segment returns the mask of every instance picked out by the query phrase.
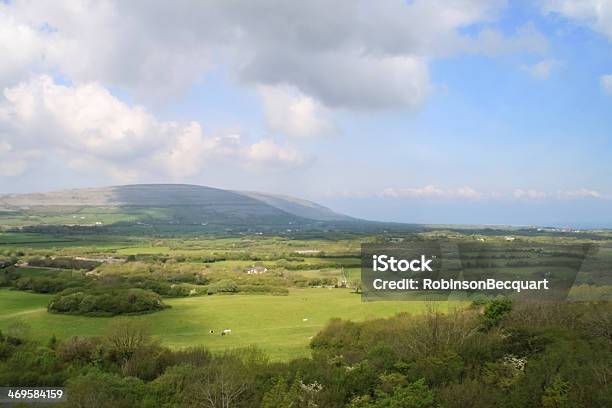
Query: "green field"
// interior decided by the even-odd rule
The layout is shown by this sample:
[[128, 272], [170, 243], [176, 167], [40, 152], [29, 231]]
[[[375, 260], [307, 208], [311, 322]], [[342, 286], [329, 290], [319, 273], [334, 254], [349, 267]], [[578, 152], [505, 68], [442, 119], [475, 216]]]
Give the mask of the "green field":
[[[418, 313], [426, 307], [425, 302], [383, 302], [361, 303], [360, 296], [343, 289], [298, 289], [291, 291], [290, 296], [250, 295], [216, 296], [169, 299], [165, 302], [173, 307], [158, 313], [128, 317], [130, 319], [146, 320], [150, 325], [153, 333], [163, 344], [173, 347], [204, 345], [214, 351], [237, 347], [256, 345], [267, 352], [271, 358], [284, 360], [309, 355], [308, 345], [310, 337], [315, 335], [331, 318], [337, 317], [359, 321], [372, 318], [390, 316], [400, 312]], [[0, 329], [5, 329], [17, 320], [23, 321], [30, 327], [32, 337], [46, 341], [53, 333], [60, 339], [75, 335], [96, 335], [104, 333], [105, 328], [113, 318], [101, 318], [50, 314], [45, 309], [50, 295], [4, 290], [0, 290]], [[230, 328], [233, 333], [228, 336], [220, 336], [220, 330]], [[440, 307], [454, 307], [440, 301]]]
[[[309, 342], [333, 317], [356, 321], [391, 316], [400, 312], [419, 313], [428, 306], [425, 302], [407, 301], [362, 303], [361, 298], [350, 289], [330, 288], [345, 278], [353, 289], [360, 278], [359, 243], [376, 241], [376, 236], [350, 236], [339, 239], [306, 239], [266, 236], [216, 237], [203, 235], [195, 237], [160, 237], [97, 235], [73, 235], [6, 232], [0, 234], [0, 255], [15, 262], [29, 262], [31, 266], [20, 266], [4, 271], [5, 286], [31, 291], [0, 289], [0, 329], [5, 329], [18, 321], [27, 323], [32, 338], [46, 342], [53, 334], [59, 338], [102, 335], [113, 318], [47, 313], [47, 305], [52, 295], [30, 292], [58, 293], [69, 283], [80, 285], [99, 282], [114, 282], [113, 287], [138, 287], [143, 282], [159, 284], [148, 287], [159, 292], [170, 309], [126, 318], [148, 322], [153, 335], [163, 344], [175, 348], [202, 345], [214, 351], [255, 345], [264, 350], [272, 359], [285, 360], [309, 355]], [[540, 276], [548, 271], [549, 265], [535, 256], [532, 247], [544, 248], [563, 239], [556, 237], [525, 237], [520, 245], [505, 243], [503, 236], [487, 236], [486, 241], [496, 247], [503, 244], [487, 261], [487, 267], [495, 269], [495, 273], [516, 276]], [[600, 244], [597, 256], [581, 270], [580, 282], [608, 282], [606, 268], [612, 258], [612, 249], [606, 244]], [[42, 259], [51, 262], [54, 257], [113, 258], [116, 262], [102, 263], [95, 268], [95, 276], [85, 276], [85, 270], [69, 269], [70, 265], [34, 264]], [[175, 295], [163, 292], [163, 285], [182, 286], [199, 294], [211, 293], [207, 289], [224, 280], [236, 284], [238, 294], [217, 294], [206, 296]], [[481, 237], [447, 233], [457, 243], [480, 242]], [[554, 258], [540, 258], [561, 270], [559, 263], [570, 263], [573, 259], [558, 255]], [[265, 275], [247, 275], [246, 270], [254, 263], [269, 268]], [[457, 301], [435, 303], [438, 307], [449, 308], [461, 306]], [[476, 275], [484, 271], [475, 264], [464, 268]], [[225, 327], [233, 331], [228, 337], [219, 335]], [[65, 286], [53, 286], [44, 282], [60, 282]], [[288, 292], [288, 296], [276, 296], [271, 294]], [[30, 278], [39, 285], [26, 285]]]

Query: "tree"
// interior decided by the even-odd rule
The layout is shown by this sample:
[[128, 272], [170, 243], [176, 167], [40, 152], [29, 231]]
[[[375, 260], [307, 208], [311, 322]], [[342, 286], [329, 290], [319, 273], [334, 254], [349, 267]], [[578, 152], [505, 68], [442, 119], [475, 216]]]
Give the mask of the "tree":
[[433, 394], [426, 384], [424, 379], [420, 379], [406, 386], [396, 388], [393, 393], [389, 398], [384, 399], [377, 404], [377, 407], [396, 408], [429, 408], [434, 406], [434, 401]]
[[298, 393], [295, 386], [288, 386], [284, 378], [279, 377], [273, 386], [266, 393], [263, 398], [262, 408], [290, 408], [295, 407], [298, 399]]
[[94, 369], [83, 375], [73, 378], [68, 382], [67, 391], [68, 400], [66, 404], [67, 407], [82, 408], [129, 408], [141, 406], [140, 402], [144, 396], [144, 387], [142, 381], [134, 378], [122, 378], [115, 374], [108, 373]]
[[351, 408], [434, 408], [434, 399], [433, 394], [426, 384], [424, 378], [404, 386], [396, 387], [391, 394], [386, 393], [377, 389], [377, 395], [375, 399], [369, 396], [358, 397], [352, 400], [348, 407]]
[[553, 379], [549, 386], [545, 387], [544, 392], [542, 396], [542, 406], [545, 408], [562, 408], [567, 407], [569, 386], [568, 382], [563, 380], [560, 375], [557, 374]]
[[486, 305], [483, 315], [483, 320], [486, 327], [489, 328], [496, 326], [501, 320], [504, 316], [512, 310], [512, 300], [505, 298], [501, 299], [497, 299], [493, 300]]
[[142, 348], [150, 344], [152, 340], [150, 334], [150, 330], [148, 325], [141, 321], [122, 319], [113, 321], [110, 325], [106, 337], [106, 342], [110, 353], [116, 357], [120, 361], [125, 362], [140, 348]]
[[265, 365], [267, 361], [263, 353], [254, 347], [249, 349], [228, 351], [221, 356], [214, 359], [206, 366], [194, 370], [194, 379], [186, 391], [189, 407], [226, 408], [233, 407], [238, 400], [253, 386], [256, 374], [261, 366]]

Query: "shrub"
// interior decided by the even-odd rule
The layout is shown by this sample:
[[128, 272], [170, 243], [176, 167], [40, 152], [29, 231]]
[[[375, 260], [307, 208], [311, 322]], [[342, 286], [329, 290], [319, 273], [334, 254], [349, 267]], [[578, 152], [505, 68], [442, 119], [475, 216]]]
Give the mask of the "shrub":
[[505, 299], [497, 299], [490, 302], [486, 305], [484, 311], [483, 316], [483, 321], [486, 327], [489, 328], [497, 325], [505, 315], [509, 313], [512, 309], [512, 301], [509, 299], [503, 298]]
[[57, 353], [61, 361], [66, 362], [72, 362], [89, 363], [93, 361], [94, 356], [97, 346], [93, 338], [78, 336], [74, 336], [63, 342], [61, 342], [57, 348]]
[[129, 360], [138, 350], [147, 349], [152, 345], [152, 341], [150, 333], [150, 328], [145, 322], [125, 319], [120, 319], [112, 322], [109, 326], [105, 339], [106, 348], [113, 360], [123, 362]]
[[36, 258], [28, 259], [28, 264], [32, 266], [65, 269], [79, 269], [92, 270], [101, 264], [101, 262], [95, 261], [85, 260], [66, 257], [57, 257], [55, 258]]
[[151, 291], [140, 289], [128, 289], [86, 290], [81, 288], [79, 289], [70, 289], [62, 292], [55, 296], [48, 304], [48, 309], [50, 312], [97, 316], [109, 316], [123, 314], [138, 314], [157, 311], [166, 308], [159, 295]]
[[223, 279], [219, 281], [214, 283], [213, 283], [208, 286], [208, 294], [221, 293], [236, 293], [239, 289], [237, 284], [233, 280], [227, 279]]
[[140, 402], [144, 395], [144, 386], [141, 380], [134, 378], [122, 378], [117, 375], [97, 370], [93, 370], [88, 373], [71, 379], [68, 383], [67, 388], [68, 401], [66, 406], [71, 407], [89, 407], [128, 408], [142, 406]]

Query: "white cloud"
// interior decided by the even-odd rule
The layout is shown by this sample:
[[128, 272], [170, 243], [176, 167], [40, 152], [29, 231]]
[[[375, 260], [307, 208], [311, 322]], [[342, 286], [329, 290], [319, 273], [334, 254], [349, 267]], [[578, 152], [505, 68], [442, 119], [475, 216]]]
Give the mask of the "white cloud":
[[485, 28], [472, 38], [462, 38], [464, 50], [473, 53], [478, 53], [491, 56], [496, 56], [505, 54], [526, 52], [538, 55], [545, 54], [548, 50], [548, 41], [545, 36], [541, 33], [531, 24], [527, 24], [518, 28], [515, 34], [507, 37], [498, 31], [489, 28]]
[[97, 83], [90, 83], [77, 86], [64, 86], [56, 84], [48, 75], [33, 78], [14, 87], [5, 89], [4, 94], [5, 100], [0, 107], [0, 117], [4, 118], [12, 133], [16, 133], [20, 144], [44, 144], [52, 147], [116, 159], [142, 154], [147, 145], [155, 146], [159, 144], [161, 135], [158, 130], [158, 124], [154, 118], [141, 107], [131, 107], [117, 99]]
[[387, 188], [382, 191], [382, 196], [391, 197], [422, 197], [424, 196], [428, 197], [435, 196], [439, 197], [444, 195], [445, 190], [436, 187], [432, 185], [430, 185], [420, 188]]
[[[584, 25], [597, 32], [607, 37], [609, 41], [612, 41], [612, 1], [608, 0], [544, 0], [542, 5], [545, 13], [555, 13], [576, 21], [580, 24]], [[600, 77], [600, 83], [603, 90], [606, 94], [612, 95], [612, 74], [608, 75], [604, 75]]]
[[593, 198], [597, 199], [606, 198], [604, 195], [597, 191], [584, 188], [574, 190], [559, 190], [555, 192], [545, 192], [532, 189], [522, 190], [524, 189], [518, 189], [514, 190], [513, 195], [514, 198], [522, 200], [535, 200], [554, 199], [559, 200], [574, 199]]
[[250, 162], [255, 165], [263, 166], [292, 165], [299, 165], [304, 163], [305, 159], [297, 150], [284, 146], [280, 146], [270, 139], [264, 139], [248, 147], [246, 154], [246, 156]]
[[291, 50], [288, 58], [278, 66], [270, 61], [256, 61], [243, 72], [245, 80], [273, 85], [289, 83], [294, 84], [303, 94], [310, 95], [330, 107], [363, 110], [377, 110], [403, 108], [412, 110], [419, 109], [430, 91], [429, 75], [425, 59], [413, 56], [381, 56], [363, 55], [363, 51], [345, 51], [341, 53], [323, 53], [314, 55], [298, 54], [299, 50]]
[[562, 199], [565, 198], [604, 198], [600, 192], [593, 190], [583, 188], [576, 190], [559, 190], [557, 193], [557, 197]]
[[608, 95], [612, 95], [612, 74], [608, 74], [600, 77], [600, 83], [603, 91]]
[[608, 0], [543, 0], [543, 8], [546, 13], [557, 13], [567, 18], [574, 19], [580, 23], [588, 26], [592, 29], [606, 36], [612, 40], [612, 2]]
[[20, 80], [32, 65], [41, 65], [44, 59], [45, 43], [43, 37], [39, 31], [10, 14], [8, 5], [0, 3], [0, 55], [2, 55], [2, 62], [0, 65], [0, 88]]
[[560, 66], [561, 62], [557, 60], [553, 59], [546, 59], [531, 65], [524, 65], [520, 68], [531, 76], [536, 79], [541, 80], [545, 80], [549, 78], [552, 71]]
[[[493, 26], [506, 2], [502, 0], [391, 0], [383, 2], [356, 0], [289, 2], [278, 0], [243, 2], [222, 0], [169, 2], [165, 0], [123, 1], [58, 0], [53, 2], [17, 0], [0, 3], [0, 89], [7, 89], [0, 103], [0, 137], [22, 155], [39, 147], [60, 158], [71, 168], [90, 172], [103, 171], [118, 179], [141, 180], [148, 174], [162, 174], [177, 180], [224, 166], [273, 169], [304, 165], [308, 161], [302, 152], [283, 142], [282, 136], [308, 137], [332, 132], [334, 110], [376, 111], [385, 110], [419, 110], [434, 88], [429, 75], [430, 61], [469, 52], [494, 56], [507, 53], [544, 53], [547, 40], [530, 24], [507, 36]], [[243, 86], [250, 86], [261, 91], [265, 120], [274, 138], [257, 141], [247, 135], [211, 133], [199, 123], [161, 121], [144, 108], [180, 95], [212, 69]], [[453, 193], [468, 196], [474, 193], [467, 190]]]
[[548, 197], [548, 194], [544, 192], [539, 191], [532, 189], [525, 190], [521, 189], [515, 189], [512, 195], [514, 198], [519, 199], [527, 199], [534, 200], [543, 199]]
[[[103, 178], [110, 178], [113, 183], [127, 184], [142, 181], [146, 171], [145, 169], [137, 169], [121, 163], [115, 163], [89, 155], [79, 155], [68, 152], [60, 152], [67, 169], [84, 176], [103, 176]], [[31, 164], [34, 166], [37, 164]]]
[[178, 179], [195, 174], [199, 172], [209, 160], [209, 153], [220, 150], [224, 143], [217, 138], [204, 138], [201, 126], [195, 122], [184, 125], [179, 125], [172, 123], [164, 124], [164, 133], [170, 134], [173, 139], [173, 143], [168, 149], [160, 150], [155, 157], [155, 161], [161, 163], [167, 170], [173, 179]]
[[451, 189], [445, 189], [430, 185], [419, 188], [388, 188], [382, 191], [381, 196], [386, 197], [399, 198], [403, 197], [414, 198], [446, 198], [479, 199], [485, 197], [482, 193], [468, 186]]
[[533, 28], [520, 29], [515, 36], [506, 37], [489, 27], [476, 30], [476, 35], [463, 33], [464, 28], [493, 21], [505, 6], [505, 1], [427, 0], [374, 2], [353, 0], [293, 2], [266, 0], [248, 3], [222, 0], [169, 2], [152, 0], [145, 2], [108, 1], [96, 2], [69, 0], [46, 2], [16, 0], [7, 4], [0, 4], [0, 50], [7, 53], [0, 68], [0, 84], [17, 76], [54, 70], [76, 82], [96, 82], [133, 91], [139, 100], [163, 100], [181, 93], [213, 67], [227, 67], [242, 83], [273, 86], [287, 85], [326, 106], [368, 110], [420, 108], [430, 89], [428, 63], [430, 59], [465, 52], [492, 54], [524, 51], [540, 53], [546, 42]]
[[[197, 32], [183, 31], [178, 21], [172, 22], [165, 18], [163, 10], [153, 4], [141, 5], [142, 9], [129, 10], [125, 2], [107, 1], [94, 2], [86, 0], [59, 0], [52, 3], [18, 0], [5, 4], [0, 4], [0, 22], [10, 21], [10, 25], [4, 27], [5, 35], [0, 35], [0, 49], [10, 47], [22, 50], [11, 55], [26, 54], [11, 64], [12, 68], [24, 74], [57, 71], [74, 81], [83, 82], [97, 81], [101, 83], [131, 90], [141, 99], [162, 99], [177, 95], [186, 90], [210, 65], [209, 57], [198, 44]], [[157, 23], [143, 20], [145, 7], [151, 14], [157, 12]], [[158, 24], [163, 19], [166, 24]]]
[[0, 175], [10, 177], [18, 176], [24, 173], [27, 168], [27, 162], [24, 157], [20, 156], [14, 151], [12, 147], [8, 142], [0, 140]]
[[[286, 146], [280, 146], [268, 139], [252, 144], [244, 143], [238, 135], [209, 136], [204, 134], [200, 124], [196, 122], [181, 123], [160, 121], [142, 107], [128, 105], [115, 97], [97, 83], [87, 83], [73, 86], [59, 85], [47, 76], [39, 76], [4, 91], [4, 100], [0, 101], [0, 130], [3, 139], [0, 147], [7, 152], [19, 152], [19, 157], [45, 148], [47, 155], [64, 157], [67, 168], [79, 171], [105, 173], [121, 181], [135, 181], [152, 174], [178, 179], [198, 174], [207, 169], [210, 162], [236, 167], [258, 165], [263, 162], [274, 168], [284, 168], [301, 165], [304, 161], [300, 153]], [[18, 175], [26, 169], [15, 160], [11, 166], [5, 165], [3, 172], [8, 175]], [[38, 161], [28, 161], [35, 167]]]
[[[417, 188], [386, 188], [377, 195], [381, 197], [390, 198], [438, 199], [455, 199], [478, 200], [484, 199], [533, 201], [548, 200], [585, 199], [607, 199], [611, 198], [595, 190], [583, 188], [574, 190], [559, 190], [555, 192], [546, 192], [533, 189], [522, 189], [518, 188], [510, 192], [480, 191], [468, 186], [453, 188], [442, 188], [431, 185]], [[350, 193], [345, 191], [341, 196], [351, 196]]]
[[265, 117], [268, 126], [271, 130], [280, 132], [288, 136], [295, 137], [307, 137], [318, 136], [330, 133], [333, 128], [330, 117], [330, 112], [323, 106], [311, 97], [302, 94], [295, 89], [285, 86], [260, 86], [259, 91], [262, 97]]

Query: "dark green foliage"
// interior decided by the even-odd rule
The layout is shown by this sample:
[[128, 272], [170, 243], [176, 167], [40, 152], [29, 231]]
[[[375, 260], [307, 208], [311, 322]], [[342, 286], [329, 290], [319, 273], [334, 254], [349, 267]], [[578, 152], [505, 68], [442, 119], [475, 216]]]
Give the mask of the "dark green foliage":
[[[612, 372], [612, 350], [606, 331], [602, 331], [594, 322], [606, 323], [612, 311], [610, 303], [589, 304], [571, 303], [524, 303], [512, 308], [505, 302], [494, 302], [489, 317], [496, 321], [496, 329], [481, 331], [480, 319], [468, 318], [460, 325], [461, 316], [475, 315], [476, 311], [467, 311], [447, 317], [431, 312], [417, 319], [401, 315], [391, 319], [370, 321], [365, 323], [333, 321], [312, 341], [316, 360], [348, 367], [355, 374], [367, 366], [380, 374], [372, 386], [371, 377], [361, 377], [362, 388], [353, 394], [352, 407], [394, 406], [395, 390], [421, 378], [431, 391], [436, 404], [445, 407], [490, 407], [494, 406], [523, 407], [608, 407], [612, 402], [612, 387], [607, 380]], [[412, 403], [406, 395], [400, 393], [403, 405]], [[390, 359], [395, 363], [391, 366], [386, 362]]]
[[523, 408], [612, 407], [612, 388], [609, 381], [612, 364], [612, 348], [605, 332], [594, 327], [612, 312], [609, 303], [521, 304], [505, 311], [495, 327], [484, 331], [478, 310], [467, 310], [444, 314], [431, 310], [421, 316], [401, 315], [358, 323], [334, 320], [312, 341], [313, 357], [282, 363], [270, 362], [257, 349], [235, 350], [215, 355], [202, 348], [171, 350], [154, 341], [146, 324], [127, 319], [113, 321], [105, 335], [99, 338], [75, 337], [61, 341], [51, 341], [48, 348], [28, 340], [27, 326], [22, 323], [13, 325], [0, 333], [0, 386], [31, 385], [68, 386], [68, 407], [223, 407], [428, 408], [498, 407]]
[[91, 280], [86, 278], [85, 276], [77, 271], [62, 270], [36, 269], [36, 274], [23, 272], [21, 268], [10, 267], [5, 269], [0, 270], [0, 286], [12, 287], [19, 290], [30, 291], [41, 293], [57, 293], [68, 288], [87, 286], [91, 284]]
[[506, 314], [512, 310], [512, 300], [504, 298], [502, 299], [496, 299], [486, 303], [483, 315], [483, 321], [486, 327], [489, 328], [497, 325]]
[[560, 375], [556, 375], [549, 384], [545, 388], [541, 400], [543, 408], [558, 408], [569, 407], [568, 400], [569, 400], [568, 396], [570, 388], [569, 382], [562, 379]]
[[436, 396], [438, 401], [443, 408], [489, 408], [497, 406], [504, 398], [503, 391], [492, 386], [487, 385], [476, 379], [466, 379], [461, 382], [453, 383], [441, 388], [437, 389]]
[[67, 393], [70, 397], [66, 407], [116, 408], [144, 407], [147, 395], [145, 385], [141, 380], [131, 377], [122, 377], [117, 374], [94, 369], [82, 375], [72, 378], [67, 382]]
[[28, 264], [32, 266], [41, 267], [64, 269], [73, 269], [80, 270], [78, 269], [88, 270], [92, 270], [102, 263], [98, 261], [79, 259], [67, 257], [44, 257], [40, 258], [36, 258], [28, 259]]
[[49, 303], [48, 308], [49, 312], [86, 315], [91, 316], [111, 316], [121, 314], [137, 314], [157, 311], [166, 308], [159, 295], [151, 291], [140, 289], [118, 289], [96, 290], [85, 290], [79, 288], [75, 289], [69, 289], [57, 294]]
[[423, 378], [407, 385], [394, 387], [390, 392], [380, 391], [374, 399], [368, 396], [355, 398], [348, 406], [349, 408], [435, 408], [433, 392], [428, 388]]
[[262, 408], [268, 408], [289, 407], [293, 404], [295, 405], [298, 399], [298, 383], [291, 384], [287, 384], [285, 380], [281, 377], [279, 377], [271, 388], [264, 395], [262, 404]]
[[235, 293], [239, 291], [238, 285], [233, 280], [227, 279], [223, 279], [208, 286], [208, 293], [209, 295], [217, 293]]
[[410, 374], [412, 378], [423, 377], [428, 384], [437, 386], [444, 385], [460, 380], [462, 374], [464, 369], [464, 364], [463, 359], [455, 352], [451, 351], [447, 351], [436, 355], [430, 355], [417, 358]]

